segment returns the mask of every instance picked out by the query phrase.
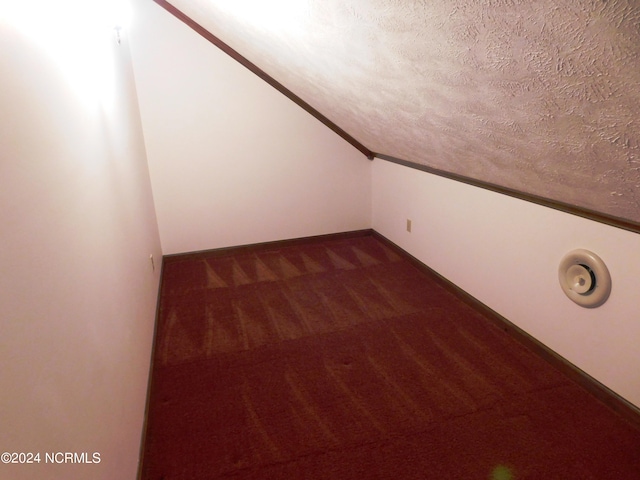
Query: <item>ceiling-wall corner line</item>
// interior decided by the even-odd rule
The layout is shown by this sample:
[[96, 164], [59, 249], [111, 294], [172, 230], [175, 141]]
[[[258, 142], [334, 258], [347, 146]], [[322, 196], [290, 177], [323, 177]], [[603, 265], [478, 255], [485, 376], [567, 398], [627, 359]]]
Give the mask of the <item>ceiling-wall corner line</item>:
[[390, 162], [452, 180], [488, 190], [539, 205], [591, 220], [597, 222], [625, 230], [635, 233], [640, 234], [640, 223], [626, 219], [598, 212], [585, 208], [552, 199], [505, 187], [480, 180], [449, 172], [425, 165], [412, 162], [394, 157], [386, 154], [374, 153], [375, 158]]
[[285, 96], [314, 117], [366, 156], [369, 160], [373, 160], [374, 156], [373, 152], [312, 106], [265, 72], [238, 52], [197, 22], [166, 0], [152, 0], [157, 4], [204, 38]]

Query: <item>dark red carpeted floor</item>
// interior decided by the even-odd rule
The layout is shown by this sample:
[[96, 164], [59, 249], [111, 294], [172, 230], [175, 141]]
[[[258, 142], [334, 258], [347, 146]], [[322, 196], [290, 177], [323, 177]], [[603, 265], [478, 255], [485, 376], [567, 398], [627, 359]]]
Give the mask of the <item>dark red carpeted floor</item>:
[[372, 235], [357, 238], [319, 241], [295, 246], [240, 250], [172, 258], [165, 262], [142, 475], [144, 480], [251, 479], [581, 479], [640, 479], [640, 432], [457, 298]]

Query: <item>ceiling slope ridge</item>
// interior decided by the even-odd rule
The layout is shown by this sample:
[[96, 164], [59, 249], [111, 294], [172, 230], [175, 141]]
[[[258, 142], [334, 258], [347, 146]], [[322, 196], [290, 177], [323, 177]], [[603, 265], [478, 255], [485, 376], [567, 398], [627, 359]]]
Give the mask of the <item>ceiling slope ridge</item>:
[[306, 111], [366, 156], [369, 160], [373, 160], [374, 156], [372, 151], [312, 106], [282, 84], [276, 80], [208, 30], [176, 7], [165, 0], [155, 0], [153, 1], [204, 38], [284, 95]]

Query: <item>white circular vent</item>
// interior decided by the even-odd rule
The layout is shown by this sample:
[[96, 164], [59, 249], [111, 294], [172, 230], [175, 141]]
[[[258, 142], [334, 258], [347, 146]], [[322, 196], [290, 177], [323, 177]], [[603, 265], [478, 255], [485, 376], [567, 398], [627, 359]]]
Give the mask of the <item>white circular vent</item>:
[[591, 308], [600, 306], [608, 299], [611, 289], [611, 280], [609, 272], [605, 264], [596, 254], [584, 249], [580, 249], [569, 252], [562, 260], [558, 271], [560, 284], [565, 294], [574, 302], [584, 307]]

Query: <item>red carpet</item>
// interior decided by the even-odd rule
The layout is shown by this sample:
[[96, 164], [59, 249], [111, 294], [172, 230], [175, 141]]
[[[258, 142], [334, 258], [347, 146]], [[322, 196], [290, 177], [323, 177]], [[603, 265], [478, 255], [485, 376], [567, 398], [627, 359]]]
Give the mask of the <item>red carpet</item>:
[[238, 250], [170, 258], [165, 262], [142, 474], [144, 480], [249, 479], [640, 479], [640, 432], [438, 284], [372, 235], [348, 239], [314, 241], [296, 246]]

